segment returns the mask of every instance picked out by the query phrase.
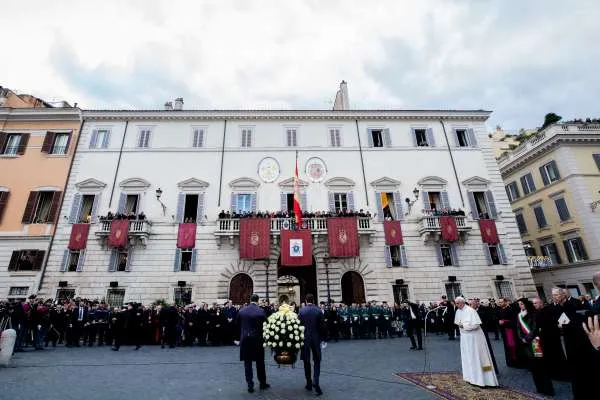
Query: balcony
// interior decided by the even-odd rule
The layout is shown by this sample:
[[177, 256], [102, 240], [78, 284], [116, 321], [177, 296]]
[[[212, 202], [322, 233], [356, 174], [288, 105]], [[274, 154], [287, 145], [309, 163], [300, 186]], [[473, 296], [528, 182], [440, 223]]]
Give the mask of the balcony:
[[[148, 237], [150, 236], [151, 226], [151, 222], [147, 220], [129, 220], [128, 236], [130, 241], [130, 244], [135, 245], [136, 240], [140, 242], [144, 247], [146, 246]], [[110, 235], [111, 220], [104, 220], [99, 222], [99, 227], [95, 234], [98, 237], [104, 240]]]
[[[240, 219], [219, 219], [217, 222], [217, 228], [215, 232], [215, 236], [220, 237], [229, 237], [231, 244], [234, 236], [239, 236]], [[315, 243], [318, 239], [318, 235], [327, 234], [327, 222], [328, 218], [303, 218], [303, 226], [311, 230], [314, 237]], [[270, 231], [276, 242], [282, 229], [293, 229], [295, 225], [295, 218], [270, 218]], [[375, 231], [370, 217], [357, 217], [358, 233], [369, 235], [369, 239]]]
[[547, 268], [553, 266], [553, 264], [551, 258], [547, 256], [529, 256], [527, 257], [529, 265], [532, 268]]
[[[441, 238], [440, 216], [423, 216], [419, 221], [419, 233], [425, 242], [427, 240], [431, 237], [438, 242]], [[467, 234], [472, 228], [471, 224], [467, 220], [465, 216], [454, 216], [458, 230], [461, 240], [465, 240], [463, 239], [466, 238]]]

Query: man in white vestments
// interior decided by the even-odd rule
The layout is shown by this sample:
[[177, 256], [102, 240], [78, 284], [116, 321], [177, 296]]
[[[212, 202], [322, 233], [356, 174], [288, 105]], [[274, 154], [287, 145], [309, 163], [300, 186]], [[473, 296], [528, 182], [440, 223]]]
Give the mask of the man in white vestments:
[[461, 297], [456, 297], [455, 302], [457, 307], [454, 322], [460, 329], [460, 342], [463, 380], [474, 385], [481, 386], [498, 386], [498, 381], [494, 371], [492, 361], [483, 331], [480, 327], [482, 323], [477, 312], [472, 308], [465, 304], [465, 299]]

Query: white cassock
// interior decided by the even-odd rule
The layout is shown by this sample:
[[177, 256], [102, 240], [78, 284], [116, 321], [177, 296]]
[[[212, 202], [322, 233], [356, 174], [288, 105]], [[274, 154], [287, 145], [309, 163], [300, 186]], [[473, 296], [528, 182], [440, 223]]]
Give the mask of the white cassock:
[[454, 323], [460, 326], [460, 342], [463, 380], [472, 384], [480, 386], [498, 386], [498, 381], [495, 374], [489, 350], [482, 330], [480, 326], [482, 323], [477, 312], [466, 304], [462, 309], [457, 309], [456, 311]]

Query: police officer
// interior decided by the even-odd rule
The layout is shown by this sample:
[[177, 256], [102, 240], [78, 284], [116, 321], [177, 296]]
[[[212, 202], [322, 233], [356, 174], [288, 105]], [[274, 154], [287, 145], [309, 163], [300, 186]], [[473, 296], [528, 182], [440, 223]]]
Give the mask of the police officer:
[[389, 334], [390, 338], [394, 335], [391, 330], [392, 312], [391, 308], [390, 308], [385, 300], [382, 303], [380, 323], [379, 324], [379, 337], [382, 338], [382, 337], [387, 338]]
[[[378, 306], [376, 301], [372, 301], [370, 305], [369, 337], [372, 338], [378, 338], [377, 329], [379, 324], [382, 317], [382, 309]], [[379, 332], [379, 338], [381, 338], [381, 332]]]
[[350, 339], [351, 335], [351, 320], [349, 312], [347, 305], [340, 303], [338, 310], [338, 314], [340, 322], [340, 326], [341, 336], [345, 339]]
[[361, 331], [360, 337], [364, 339], [369, 337], [369, 325], [371, 317], [369, 308], [366, 303], [363, 303], [360, 309], [360, 333]]

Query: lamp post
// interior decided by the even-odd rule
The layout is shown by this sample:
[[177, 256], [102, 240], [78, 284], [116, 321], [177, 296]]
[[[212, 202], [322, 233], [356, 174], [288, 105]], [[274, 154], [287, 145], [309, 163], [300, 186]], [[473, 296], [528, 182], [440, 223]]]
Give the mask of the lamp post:
[[413, 206], [418, 199], [419, 197], [419, 190], [415, 187], [412, 192], [414, 197], [414, 200], [411, 201], [408, 197], [405, 200], [406, 204], [407, 202], [408, 209], [407, 213], [404, 215], [408, 215], [411, 213], [412, 209]]
[[166, 214], [166, 207], [162, 201], [160, 199], [162, 195], [163, 192], [161, 188], [159, 187], [155, 192], [157, 201], [161, 204], [164, 217]]
[[323, 259], [325, 266], [326, 277], [327, 291], [328, 300], [327, 298], [327, 304], [330, 305], [331, 299], [330, 284], [329, 275], [329, 271], [328, 267], [330, 262], [330, 260], [329, 256], [327, 256]]
[[269, 294], [269, 271], [270, 261], [271, 260], [267, 259], [264, 261], [266, 272], [266, 293], [265, 295], [267, 303], [269, 303], [270, 305]]

